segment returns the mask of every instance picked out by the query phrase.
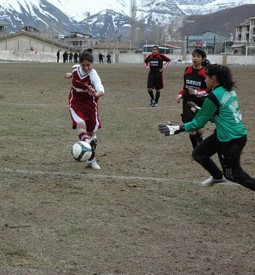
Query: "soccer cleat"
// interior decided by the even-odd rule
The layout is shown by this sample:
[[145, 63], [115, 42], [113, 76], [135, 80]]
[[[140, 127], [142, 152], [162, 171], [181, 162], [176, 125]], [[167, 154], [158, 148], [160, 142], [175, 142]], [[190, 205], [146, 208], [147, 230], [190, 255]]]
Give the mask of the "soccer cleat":
[[201, 182], [202, 186], [208, 187], [212, 186], [217, 183], [221, 183], [226, 181], [225, 177], [224, 176], [220, 179], [214, 179], [211, 175], [209, 178]]
[[152, 107], [157, 107], [157, 103], [155, 101], [154, 104], [153, 103]]
[[155, 100], [153, 99], [151, 99], [150, 103], [150, 107], [151, 105], [153, 107], [155, 103]]
[[97, 162], [95, 158], [91, 160], [88, 160], [87, 163], [87, 167], [90, 168], [97, 170], [100, 170], [101, 169]]

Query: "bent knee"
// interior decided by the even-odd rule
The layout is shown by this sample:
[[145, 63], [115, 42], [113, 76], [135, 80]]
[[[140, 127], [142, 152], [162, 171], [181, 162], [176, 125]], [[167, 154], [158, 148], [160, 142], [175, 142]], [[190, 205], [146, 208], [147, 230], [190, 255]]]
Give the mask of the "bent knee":
[[79, 121], [76, 125], [78, 130], [82, 129], [86, 129], [86, 125], [84, 121]]
[[192, 153], [192, 157], [196, 160], [201, 158], [201, 156], [195, 151], [197, 150], [193, 150]]
[[201, 163], [209, 159], [207, 158], [209, 157], [202, 155], [201, 155], [195, 150], [197, 149], [193, 150], [192, 155], [193, 159], [199, 163]]

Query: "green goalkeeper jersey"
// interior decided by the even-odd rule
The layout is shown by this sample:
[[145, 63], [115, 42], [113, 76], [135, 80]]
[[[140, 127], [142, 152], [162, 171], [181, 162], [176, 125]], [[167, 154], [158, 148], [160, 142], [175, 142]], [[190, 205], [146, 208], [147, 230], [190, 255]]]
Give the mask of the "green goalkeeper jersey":
[[218, 86], [207, 96], [202, 107], [198, 112], [195, 117], [192, 121], [184, 124], [184, 128], [186, 132], [194, 131], [198, 129], [203, 128], [205, 124], [209, 121], [214, 122], [216, 126], [216, 131], [219, 141], [224, 142], [228, 142], [233, 139], [239, 138], [246, 135], [247, 131], [242, 121], [242, 116], [240, 111], [240, 107], [238, 101], [237, 95], [235, 91], [228, 92], [224, 87]]

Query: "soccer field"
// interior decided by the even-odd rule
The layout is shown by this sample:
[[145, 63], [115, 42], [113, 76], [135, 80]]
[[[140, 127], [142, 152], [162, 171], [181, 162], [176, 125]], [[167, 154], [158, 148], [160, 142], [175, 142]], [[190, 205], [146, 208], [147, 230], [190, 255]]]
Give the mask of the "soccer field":
[[[171, 137], [162, 136], [157, 129], [159, 123], [166, 122], [181, 123], [181, 105], [175, 102], [176, 93], [182, 88], [183, 65], [172, 65], [164, 71], [165, 86], [157, 108], [150, 107], [146, 86], [147, 72], [143, 65], [105, 64], [95, 64], [94, 66], [101, 78], [107, 94], [99, 100], [99, 113], [103, 128], [96, 133], [98, 138], [97, 157], [102, 170], [91, 170], [86, 168], [84, 163], [75, 161], [70, 154], [72, 145], [77, 141], [77, 133], [72, 129], [68, 111], [67, 99], [71, 81], [63, 78], [64, 74], [71, 70], [72, 64], [22, 63], [0, 64], [1, 80], [0, 101], [1, 127], [0, 146], [1, 150], [0, 161], [0, 274], [135, 274], [255, 274], [255, 193], [230, 182], [206, 188], [198, 184], [209, 175], [191, 157], [191, 146], [187, 133]], [[255, 98], [253, 85], [255, 66], [231, 66], [238, 88], [238, 92], [243, 118], [248, 130], [248, 141], [241, 159], [243, 168], [255, 177], [255, 132], [254, 128]], [[213, 131], [214, 125], [208, 124], [205, 129], [205, 137]]]

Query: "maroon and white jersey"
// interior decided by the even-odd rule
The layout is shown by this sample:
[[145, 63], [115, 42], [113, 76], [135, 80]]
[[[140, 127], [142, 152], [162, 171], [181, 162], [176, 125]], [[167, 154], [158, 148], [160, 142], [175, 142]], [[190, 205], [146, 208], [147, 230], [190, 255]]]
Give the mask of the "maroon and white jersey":
[[81, 120], [87, 121], [91, 121], [92, 123], [88, 130], [92, 132], [96, 131], [97, 129], [101, 127], [98, 115], [98, 97], [91, 96], [87, 93], [88, 87], [90, 84], [96, 91], [100, 91], [104, 92], [104, 88], [101, 82], [101, 80], [95, 69], [92, 68], [89, 72], [85, 73], [80, 65], [74, 65], [72, 68], [72, 86], [69, 93], [69, 100], [70, 112], [73, 123], [73, 128]]

